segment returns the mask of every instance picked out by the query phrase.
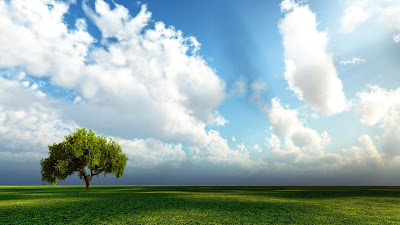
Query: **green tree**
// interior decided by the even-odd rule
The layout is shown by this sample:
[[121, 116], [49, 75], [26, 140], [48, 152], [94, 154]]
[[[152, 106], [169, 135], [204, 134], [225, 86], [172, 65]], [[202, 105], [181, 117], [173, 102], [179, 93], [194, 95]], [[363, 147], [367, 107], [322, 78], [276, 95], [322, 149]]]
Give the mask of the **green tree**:
[[[125, 153], [123, 153], [119, 144], [111, 139], [107, 142], [106, 137], [96, 136], [93, 131], [83, 128], [78, 130], [74, 133], [72, 133], [65, 137], [65, 140], [60, 143], [55, 143], [51, 146], [49, 146], [49, 157], [41, 160], [41, 172], [43, 185], [46, 182], [56, 185], [58, 180], [64, 180], [69, 176], [77, 172], [80, 178], [85, 180], [86, 184], [86, 189], [89, 189], [89, 184], [93, 177], [98, 175], [104, 171], [104, 175], [112, 172], [118, 178], [122, 176], [128, 159]], [[88, 169], [90, 172], [86, 172]]]

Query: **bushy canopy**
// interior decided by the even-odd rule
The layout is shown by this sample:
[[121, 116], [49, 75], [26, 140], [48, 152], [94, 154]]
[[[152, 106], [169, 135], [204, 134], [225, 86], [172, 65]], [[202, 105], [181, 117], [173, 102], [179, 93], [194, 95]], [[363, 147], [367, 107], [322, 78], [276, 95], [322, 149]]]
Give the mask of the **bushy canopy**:
[[[125, 153], [122, 152], [121, 147], [118, 143], [110, 138], [108, 142], [105, 137], [98, 136], [97, 137], [93, 131], [82, 128], [66, 136], [64, 141], [60, 143], [55, 143], [51, 146], [49, 146], [49, 157], [41, 160], [42, 171], [41, 169], [42, 181], [43, 183], [47, 182], [52, 184], [56, 184], [58, 180], [65, 180], [70, 175], [77, 172], [81, 179], [90, 179], [94, 176], [104, 172], [104, 174], [113, 173], [118, 178], [122, 176], [128, 159]], [[86, 175], [85, 167], [90, 170], [90, 175]]]

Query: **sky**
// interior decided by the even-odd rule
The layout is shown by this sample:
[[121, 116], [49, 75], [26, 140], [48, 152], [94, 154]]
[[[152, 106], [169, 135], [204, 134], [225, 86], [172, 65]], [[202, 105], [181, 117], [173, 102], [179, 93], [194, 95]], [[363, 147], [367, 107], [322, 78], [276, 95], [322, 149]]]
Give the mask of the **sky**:
[[[333, 1], [311, 0], [198, 1], [72, 0], [0, 0], [0, 185], [41, 185], [40, 160], [48, 156], [48, 146], [62, 141], [66, 135], [82, 127], [93, 130], [97, 134], [112, 138], [119, 143], [129, 159], [122, 178], [117, 179], [111, 174], [93, 179], [92, 184], [239, 185], [400, 185], [400, 74], [400, 0], [343, 0]], [[75, 174], [58, 184], [84, 184]]]

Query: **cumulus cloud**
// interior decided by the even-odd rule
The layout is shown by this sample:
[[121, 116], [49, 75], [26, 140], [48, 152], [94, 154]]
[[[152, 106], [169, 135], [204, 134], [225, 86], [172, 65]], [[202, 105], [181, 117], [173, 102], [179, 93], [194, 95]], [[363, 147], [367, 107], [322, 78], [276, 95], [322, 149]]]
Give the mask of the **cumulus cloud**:
[[59, 1], [49, 0], [44, 1], [38, 0], [27, 1], [23, 0], [1, 1], [0, 2], [0, 45], [0, 67], [20, 68], [29, 73], [39, 76], [52, 76], [52, 81], [54, 84], [71, 88], [78, 83], [81, 76], [81, 68], [84, 64], [88, 49], [93, 40], [89, 33], [87, 33], [84, 20], [80, 19], [77, 20], [77, 25], [75, 29], [69, 29], [64, 22], [63, 16], [68, 10], [68, 4]]
[[[65, 135], [75, 131], [80, 126], [73, 121], [65, 121], [62, 117], [62, 112], [56, 107], [63, 103], [47, 96], [37, 95], [39, 91], [23, 85], [23, 81], [11, 80], [0, 77], [0, 152], [1, 160], [15, 161], [22, 162], [22, 161], [39, 160], [45, 156], [48, 150], [47, 146], [55, 142], [59, 142], [63, 140]], [[210, 162], [216, 165], [233, 166], [249, 170], [258, 170], [266, 168], [266, 163], [262, 161], [250, 159], [249, 152], [246, 147], [235, 149], [231, 149], [227, 143], [227, 140], [221, 137], [218, 131], [210, 130], [206, 135], [202, 145], [195, 145], [189, 146], [189, 156], [183, 149], [182, 144], [170, 144], [154, 138], [140, 139], [136, 138], [132, 139], [126, 139], [110, 135], [105, 135], [118, 141], [121, 145], [123, 150], [127, 153], [129, 160], [129, 167], [136, 168], [154, 168], [158, 166], [167, 165], [175, 167], [181, 166], [183, 162]], [[94, 130], [98, 135], [103, 133]], [[70, 106], [76, 105], [71, 102]]]
[[358, 0], [354, 1], [348, 1], [347, 6], [341, 19], [341, 25], [340, 30], [345, 33], [349, 33], [354, 31], [357, 27], [364, 23], [368, 21], [382, 25], [390, 32], [396, 32], [400, 30], [400, 1], [374, 0], [376, 1], [364, 0]]
[[[72, 121], [64, 121], [61, 117], [62, 112], [55, 107], [58, 103], [46, 97], [37, 95], [38, 91], [23, 85], [21, 81], [10, 80], [0, 77], [0, 161], [17, 161], [15, 162], [37, 161], [47, 156], [48, 149], [48, 145], [62, 141], [66, 135], [74, 131], [79, 126]], [[154, 139], [149, 139], [145, 140], [141, 139], [128, 140], [119, 138], [114, 138], [121, 144], [122, 148], [127, 154], [129, 158], [129, 166], [137, 168], [151, 168], [164, 163], [168, 163], [176, 165], [181, 161], [185, 159], [185, 155], [180, 144], [176, 145], [166, 144]]]
[[364, 91], [356, 93], [360, 100], [358, 108], [358, 111], [360, 115], [360, 119], [363, 124], [369, 125], [373, 125], [379, 122], [384, 119], [392, 105], [390, 101], [392, 94], [387, 92], [386, 90], [381, 88], [377, 86], [369, 86], [371, 92]]
[[224, 125], [230, 122], [227, 120], [221, 115], [220, 115], [217, 111], [214, 116], [214, 118], [212, 122], [211, 121], [210, 125], [219, 126], [226, 126]]
[[284, 76], [291, 90], [295, 92], [298, 98], [305, 101], [314, 111], [330, 115], [342, 112], [346, 107], [346, 99], [342, 89], [342, 83], [337, 74], [332, 55], [326, 52], [327, 40], [327, 34], [317, 30], [317, 23], [315, 14], [311, 11], [307, 5], [300, 5], [296, 4], [291, 6], [291, 10], [286, 13], [284, 18], [279, 22], [279, 30], [282, 35], [286, 70]]
[[257, 144], [255, 144], [252, 149], [257, 152], [261, 153], [262, 151], [261, 147]]
[[[266, 139], [268, 145], [272, 148], [272, 152], [276, 160], [287, 163], [300, 164], [309, 163], [319, 165], [335, 163], [342, 159], [337, 154], [328, 154], [324, 152], [324, 147], [330, 143], [330, 138], [326, 131], [319, 135], [315, 130], [304, 126], [303, 122], [299, 120], [297, 110], [287, 109], [283, 107], [278, 99], [274, 98], [271, 103], [271, 107], [268, 113], [268, 117], [271, 128], [275, 133], [271, 135], [271, 137]], [[284, 146], [282, 146], [282, 142], [277, 135], [283, 138]]]
[[[84, 11], [101, 32], [101, 40], [94, 40], [87, 31], [85, 19], [76, 19], [74, 28], [64, 24], [63, 17], [68, 10], [68, 4], [55, 1], [31, 1], [14, 0], [0, 2], [0, 31], [5, 35], [0, 37], [0, 65], [3, 69], [18, 70], [17, 74], [6, 78], [0, 76], [0, 157], [18, 159], [25, 155], [38, 160], [47, 150], [47, 145], [60, 140], [81, 125], [119, 141], [130, 158], [129, 166], [136, 168], [154, 168], [166, 164], [178, 167], [186, 162], [197, 163], [204, 162], [248, 170], [264, 170], [268, 168], [265, 160], [251, 158], [252, 151], [263, 152], [259, 144], [247, 147], [242, 143], [231, 148], [218, 131], [207, 129], [208, 125], [223, 126], [229, 121], [216, 111], [226, 97], [225, 83], [198, 53], [201, 45], [194, 37], [186, 36], [180, 31], [161, 22], [153, 22], [150, 13], [144, 4], [138, 14], [133, 17], [124, 6], [116, 4], [112, 7], [102, 0], [96, 0], [94, 10], [83, 1]], [[286, 0], [281, 7], [286, 14], [279, 27], [284, 38], [286, 71], [285, 76], [290, 88], [316, 111], [331, 114], [340, 112], [343, 108], [344, 96], [330, 55], [325, 53], [326, 35], [316, 30], [315, 16], [307, 6], [302, 6], [295, 2]], [[272, 130], [276, 133], [266, 140], [273, 150], [273, 155], [278, 162], [315, 166], [340, 162], [341, 158], [335, 154], [328, 154], [323, 149], [331, 141], [326, 131], [320, 134], [308, 127], [299, 118], [298, 111], [282, 107], [278, 99], [273, 99], [271, 107], [266, 108]], [[54, 99], [40, 91], [44, 83], [25, 79], [31, 76], [47, 76], [51, 85], [65, 89], [74, 94], [70, 102]], [[248, 85], [250, 101], [262, 101], [262, 94], [266, 89], [266, 82], [259, 81], [247, 84], [239, 79], [234, 89], [235, 96], [246, 95]], [[361, 148], [373, 149], [360, 140]], [[309, 42], [305, 41], [303, 29], [310, 38]], [[386, 134], [388, 143], [396, 138]], [[21, 40], [26, 35], [29, 46]], [[300, 25], [294, 23], [298, 18], [302, 18]], [[55, 32], [45, 32], [51, 28]], [[307, 53], [303, 58], [302, 51]]]
[[[21, 158], [21, 152], [27, 152], [29, 154], [41, 155], [47, 151], [47, 146], [59, 141], [66, 135], [78, 126], [71, 121], [66, 122], [59, 118], [61, 113], [58, 109], [51, 107], [51, 102], [42, 95], [40, 91], [24, 86], [21, 81], [13, 81], [0, 77], [0, 149], [7, 157], [11, 157], [14, 153], [17, 158]], [[5, 153], [6, 149], [11, 152]]]
[[[88, 6], [85, 0], [82, 5], [84, 11], [102, 33], [102, 40], [96, 40], [86, 31], [86, 21], [80, 18], [76, 20], [75, 27], [69, 27], [64, 23], [63, 16], [67, 13], [69, 4], [51, 0], [45, 1], [36, 0], [30, 1], [14, 0], [12, 1], [0, 1], [0, 33], [0, 66], [7, 68], [18, 68], [34, 76], [48, 76], [52, 84], [73, 92], [76, 96], [74, 103], [80, 103], [72, 107], [68, 104], [63, 110], [64, 117], [106, 134], [114, 134], [125, 138], [150, 137], [172, 143], [199, 144], [207, 135], [204, 128], [208, 125], [223, 125], [228, 122], [216, 109], [225, 100], [225, 84], [203, 58], [197, 54], [201, 44], [192, 36], [184, 36], [182, 32], [171, 26], [167, 28], [163, 22], [152, 22], [150, 13], [144, 4], [136, 16], [132, 17], [124, 6], [117, 4], [112, 7], [102, 0], [96, 0], [94, 10]], [[99, 45], [91, 46], [95, 40]], [[115, 43], [109, 40], [115, 38]], [[103, 120], [100, 118], [114, 118]]]
[[228, 146], [227, 140], [221, 137], [218, 131], [211, 130], [208, 131], [205, 145], [202, 148], [198, 146], [191, 146], [189, 149], [191, 161], [198, 163], [206, 161], [219, 165], [235, 166], [243, 169], [250, 170], [261, 170], [267, 168], [267, 163], [262, 160], [251, 160], [249, 152], [244, 144], [237, 145], [237, 149], [233, 149]]
[[166, 163], [175, 167], [178, 167], [182, 161], [186, 160], [186, 154], [183, 150], [181, 144], [176, 144], [176, 145], [164, 143], [158, 140], [150, 138], [146, 140], [140, 139], [129, 140], [121, 139], [116, 140], [121, 144], [121, 148], [126, 152], [129, 159], [128, 164], [129, 167], [142, 168], [152, 168]]
[[384, 163], [381, 156], [378, 152], [376, 146], [368, 135], [365, 134], [359, 137], [360, 146], [354, 146], [349, 149], [344, 149], [345, 159], [346, 163], [351, 166], [364, 169], [375, 169], [384, 167]]
[[[207, 124], [222, 125], [228, 121], [215, 111], [225, 98], [225, 84], [203, 58], [195, 53], [200, 45], [193, 36], [185, 37], [181, 31], [177, 30], [173, 26], [168, 27], [162, 22], [151, 23], [151, 14], [144, 5], [135, 17], [130, 16], [128, 10], [121, 5], [115, 4], [114, 10], [102, 0], [97, 0], [95, 4], [95, 11], [83, 3], [84, 11], [100, 30], [107, 48], [97, 48], [88, 55], [92, 63], [84, 68], [85, 80], [77, 89], [82, 96], [89, 104], [93, 104], [100, 108], [115, 109], [122, 121], [115, 121], [120, 125], [122, 135], [137, 135], [151, 137], [169, 142], [192, 144], [198, 144], [207, 136], [204, 129]], [[119, 41], [113, 43], [107, 42], [107, 38], [115, 38]], [[108, 117], [114, 115], [104, 110], [103, 116]], [[107, 130], [99, 126], [98, 130]], [[82, 122], [86, 120], [91, 118], [83, 118]]]
[[344, 33], [349, 33], [355, 30], [358, 26], [366, 21], [370, 16], [371, 15], [367, 12], [361, 7], [357, 5], [353, 5], [347, 8], [346, 8], [343, 16], [341, 19], [341, 24], [340, 31]]
[[293, 8], [298, 7], [298, 5], [295, 0], [283, 0], [280, 4], [281, 12], [286, 12], [292, 10]]
[[[20, 143], [46, 151], [47, 145], [58, 141], [78, 126], [87, 127], [100, 134], [118, 139], [133, 159], [132, 165], [141, 168], [158, 166], [164, 163], [177, 165], [186, 160], [196, 163], [202, 161], [212, 162], [219, 165], [230, 165], [248, 169], [265, 168], [265, 162], [251, 159], [247, 149], [232, 149], [216, 130], [206, 130], [207, 125], [222, 126], [228, 122], [216, 109], [226, 97], [225, 84], [203, 58], [198, 53], [201, 44], [192, 36], [185, 37], [182, 32], [161, 22], [152, 22], [150, 13], [144, 4], [136, 16], [132, 17], [127, 9], [121, 5], [116, 4], [112, 7], [102, 0], [96, 0], [94, 10], [88, 6], [86, 0], [82, 4], [84, 11], [102, 33], [101, 40], [94, 40], [86, 30], [86, 23], [84, 19], [77, 19], [74, 27], [68, 27], [63, 21], [63, 17], [68, 10], [68, 4], [55, 1], [14, 1], [0, 1], [0, 31], [4, 34], [0, 38], [1, 53], [0, 64], [4, 69], [24, 71], [12, 81], [2, 78], [0, 101], [2, 144], [6, 143], [9, 149], [25, 151]], [[25, 76], [47, 76], [53, 86], [62, 88], [71, 92], [75, 96], [71, 102], [53, 99], [40, 92], [40, 85], [24, 80]], [[28, 37], [29, 46], [22, 42], [21, 37]], [[7, 48], [11, 46], [15, 49], [10, 52]], [[188, 154], [182, 146], [187, 146]], [[50, 28], [53, 32], [45, 32]], [[96, 46], [90, 45], [96, 41]]]
[[350, 64], [354, 64], [352, 65], [356, 64], [365, 63], [367, 62], [363, 59], [355, 57], [354, 57], [350, 60], [344, 60], [340, 62], [340, 64], [345, 65]]
[[360, 119], [361, 123], [371, 126], [378, 124], [385, 129], [382, 137], [383, 142], [382, 149], [386, 154], [396, 156], [400, 155], [400, 151], [397, 146], [400, 146], [400, 136], [398, 135], [400, 131], [400, 88], [393, 90], [388, 90], [381, 88], [378, 86], [369, 86], [370, 90], [369, 92], [367, 91], [358, 92], [357, 97], [359, 98], [358, 111], [360, 115]]

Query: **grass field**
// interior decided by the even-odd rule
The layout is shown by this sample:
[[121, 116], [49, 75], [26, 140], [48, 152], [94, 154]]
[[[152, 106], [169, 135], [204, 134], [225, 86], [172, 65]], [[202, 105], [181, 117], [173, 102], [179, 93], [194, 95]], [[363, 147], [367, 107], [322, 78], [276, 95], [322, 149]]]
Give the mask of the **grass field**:
[[329, 187], [303, 186], [299, 187], [291, 186], [93, 186], [87, 192], [83, 186], [0, 186], [0, 224], [50, 224], [61, 223], [84, 224], [200, 224], [345, 224], [400, 224], [400, 187]]

